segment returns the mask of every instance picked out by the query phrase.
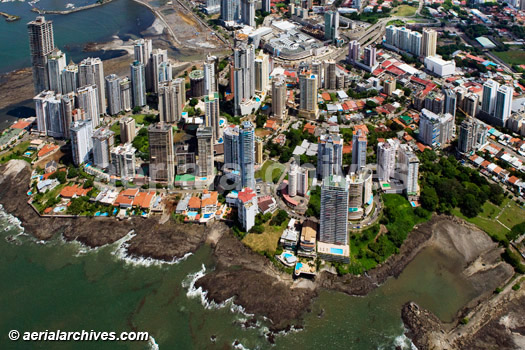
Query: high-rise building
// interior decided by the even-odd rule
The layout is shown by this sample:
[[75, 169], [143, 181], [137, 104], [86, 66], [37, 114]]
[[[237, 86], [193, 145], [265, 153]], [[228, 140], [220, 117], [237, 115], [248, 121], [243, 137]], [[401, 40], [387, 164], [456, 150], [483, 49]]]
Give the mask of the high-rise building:
[[290, 169], [288, 175], [288, 195], [294, 198], [297, 194], [298, 176], [298, 165], [294, 162], [290, 165]]
[[507, 85], [503, 85], [498, 88], [496, 98], [496, 104], [494, 113], [495, 123], [499, 126], [505, 127], [508, 119], [512, 112], [512, 101], [514, 89]]
[[448, 113], [455, 117], [456, 113], [457, 101], [457, 96], [455, 92], [451, 89], [446, 89], [444, 90], [445, 100], [443, 112]]
[[93, 151], [93, 162], [95, 166], [101, 169], [107, 169], [111, 163], [111, 155], [110, 151], [114, 144], [114, 137], [115, 133], [109, 129], [105, 128], [100, 128], [95, 131], [92, 137]]
[[255, 218], [258, 212], [257, 197], [255, 191], [251, 188], [243, 188], [238, 194], [237, 207], [238, 215], [238, 219], [242, 226], [245, 231], [249, 231], [255, 224]]
[[300, 75], [299, 80], [300, 94], [299, 115], [312, 119], [316, 119], [318, 114], [318, 94], [317, 77], [309, 72], [303, 71]]
[[269, 56], [261, 52], [255, 59], [254, 67], [255, 69], [255, 91], [262, 92], [267, 90], [269, 83]]
[[233, 22], [237, 21], [241, 19], [241, 9], [240, 0], [221, 0], [221, 20], [224, 22]]
[[360, 43], [356, 40], [354, 40], [349, 43], [349, 50], [347, 62], [352, 63], [356, 62], [360, 60]]
[[121, 78], [120, 83], [120, 95], [121, 109], [124, 111], [130, 111], [132, 107], [132, 90], [130, 78], [126, 77], [125, 78]]
[[241, 19], [243, 24], [253, 27], [256, 27], [255, 18], [255, 0], [241, 0]]
[[82, 109], [86, 115], [86, 119], [90, 119], [92, 123], [91, 126], [96, 129], [100, 124], [100, 116], [98, 98], [99, 98], [98, 87], [94, 84], [89, 85], [83, 86], [77, 89], [77, 103], [78, 107]]
[[118, 176], [123, 179], [134, 179], [136, 172], [135, 168], [136, 166], [136, 150], [131, 143], [125, 143], [122, 145], [120, 145], [111, 149], [111, 173]]
[[412, 31], [409, 36], [409, 45], [408, 52], [412, 54], [417, 57], [421, 56], [422, 37], [421, 33], [420, 33], [416, 31]]
[[421, 54], [423, 57], [434, 56], [436, 55], [437, 37], [437, 32], [432, 29], [427, 28], [423, 29], [421, 49]]
[[190, 84], [190, 93], [191, 97], [198, 98], [202, 98], [200, 97], [204, 96], [205, 90], [205, 81], [204, 72], [201, 70], [194, 70], [189, 73]]
[[92, 127], [91, 120], [87, 119], [73, 122], [70, 127], [71, 143], [72, 150], [73, 162], [78, 167], [80, 164], [89, 162], [91, 152], [93, 147], [92, 140], [92, 134], [93, 130]]
[[352, 166], [358, 171], [365, 167], [366, 163], [367, 149], [367, 137], [364, 131], [360, 129], [358, 129], [353, 136], [352, 153]]
[[493, 80], [489, 79], [484, 83], [483, 87], [483, 91], [481, 107], [481, 111], [489, 115], [493, 115], [496, 107], [496, 100], [497, 92], [499, 88], [499, 83]]
[[411, 30], [405, 27], [402, 27], [397, 29], [397, 38], [398, 48], [403, 51], [408, 51], [410, 47], [410, 40]]
[[264, 147], [262, 139], [258, 138], [256, 138], [255, 145], [255, 163], [261, 165], [263, 164], [263, 157]]
[[465, 95], [465, 96], [463, 104], [464, 105], [463, 109], [466, 114], [473, 117], [477, 115], [478, 111], [479, 99], [479, 95], [475, 93], [469, 93]]
[[149, 148], [150, 155], [149, 174], [151, 181], [158, 182], [164, 182], [170, 185], [173, 183], [174, 179], [175, 166], [174, 155], [173, 134], [173, 130], [171, 125], [160, 122], [160, 123], [150, 125], [148, 128]]
[[383, 91], [386, 95], [391, 96], [393, 92], [396, 88], [396, 80], [395, 78], [391, 76], [387, 76], [383, 82]]
[[71, 63], [65, 67], [61, 73], [61, 85], [62, 93], [67, 93], [76, 92], [78, 85], [78, 67], [75, 63]]
[[480, 148], [485, 145], [486, 141], [487, 133], [486, 127], [484, 123], [472, 117], [467, 117], [461, 124], [459, 133], [458, 144], [458, 151], [461, 153], [468, 153], [472, 151], [476, 151]]
[[241, 115], [241, 104], [246, 101], [250, 100], [254, 96], [255, 90], [255, 69], [254, 65], [255, 61], [255, 53], [253, 45], [247, 45], [244, 43], [240, 43], [234, 50], [234, 81], [235, 115]]
[[214, 92], [206, 96], [204, 100], [205, 106], [205, 126], [212, 128], [213, 134], [213, 142], [216, 143], [222, 137], [221, 133], [220, 122], [219, 95], [218, 92]]
[[170, 61], [168, 60], [169, 61], [162, 62], [159, 64], [158, 69], [158, 81], [159, 85], [164, 82], [169, 81], [173, 79], [172, 65]]
[[335, 60], [330, 60], [325, 63], [325, 74], [324, 85], [325, 89], [333, 90], [337, 89], [337, 80], [336, 71], [337, 69]]
[[299, 169], [298, 167], [297, 184], [297, 194], [301, 196], [306, 196], [308, 192], [308, 188], [309, 178], [308, 169], [306, 168], [300, 167]]
[[338, 175], [342, 174], [343, 140], [341, 136], [337, 134], [322, 134], [319, 139], [318, 149], [317, 166], [318, 178], [322, 180], [332, 175]]
[[320, 241], [327, 243], [346, 245], [348, 244], [348, 185], [346, 180], [343, 176], [337, 175], [331, 175], [323, 180], [321, 191], [321, 203], [320, 226]]
[[35, 94], [38, 94], [43, 91], [49, 89], [49, 84], [47, 68], [47, 57], [55, 49], [53, 29], [53, 22], [46, 20], [44, 16], [39, 16], [33, 21], [28, 23], [28, 30], [31, 58], [33, 81]]
[[286, 105], [287, 91], [286, 82], [284, 76], [275, 76], [272, 81], [272, 109], [273, 117], [283, 120], [286, 115], [287, 108]]
[[134, 61], [130, 67], [131, 78], [132, 94], [133, 107], [141, 107], [146, 105], [146, 97], [145, 74], [145, 68], [143, 64], [138, 61]]
[[369, 67], [373, 67], [377, 65], [377, 61], [376, 56], [377, 52], [375, 47], [369, 46], [364, 49], [364, 64]]
[[196, 162], [195, 161], [195, 152], [189, 152], [189, 146], [186, 142], [185, 144], [180, 144], [175, 147], [175, 154], [176, 174], [186, 174], [194, 171]]
[[271, 1], [269, 0], [262, 0], [262, 11], [268, 13], [270, 13], [271, 9]]
[[346, 178], [348, 186], [348, 199], [349, 215], [350, 219], [358, 219], [363, 217], [371, 208], [370, 206], [373, 202], [372, 181], [373, 177], [373, 173], [371, 169], [366, 168], [358, 172], [351, 172]]
[[120, 139], [122, 144], [129, 143], [131, 143], [134, 139], [136, 135], [136, 125], [135, 121], [136, 120], [131, 117], [125, 117], [119, 120], [120, 127]]
[[217, 71], [218, 67], [217, 62], [218, 60], [216, 56], [207, 55], [206, 60], [203, 65], [204, 79], [204, 95], [208, 95], [218, 91], [218, 83], [217, 76], [218, 72]]
[[184, 79], [178, 78], [175, 80], [166, 81], [161, 83], [160, 82], [158, 96], [159, 100], [158, 105], [159, 113], [161, 122], [172, 123], [177, 123], [181, 118], [185, 102], [185, 86]]
[[329, 40], [333, 42], [336, 42], [339, 38], [339, 12], [337, 11], [328, 11], [324, 13], [324, 18], [325, 26], [324, 24], [325, 32], [325, 40]]
[[64, 104], [68, 104], [70, 112], [72, 107], [72, 103], [67, 96], [63, 96], [52, 91], [43, 91], [33, 98], [35, 105], [35, 111], [37, 122], [37, 129], [42, 133], [48, 136], [56, 138], [66, 138], [68, 135], [68, 128], [71, 121], [71, 115], [66, 113], [66, 109]]
[[418, 185], [419, 165], [419, 159], [413, 152], [408, 145], [404, 144], [400, 146], [398, 153], [398, 175], [403, 182], [405, 189], [405, 191], [408, 196], [417, 195], [419, 187]]
[[[319, 87], [323, 86], [323, 80], [322, 82], [323, 76], [323, 65], [322, 61], [314, 60], [310, 63], [310, 67], [311, 73], [317, 76], [317, 86]], [[282, 78], [285, 79], [285, 77]]]
[[255, 162], [255, 140], [254, 127], [252, 123], [248, 121], [244, 121], [239, 129], [239, 145], [240, 149], [239, 154], [240, 159], [241, 181], [243, 188], [247, 187], [251, 188], [255, 188], [254, 164]]
[[168, 57], [167, 50], [157, 49], [152, 50], [150, 63], [151, 67], [152, 83], [151, 81], [152, 87], [152, 91], [158, 94], [159, 80], [160, 75], [159, 70], [161, 63], [168, 61]]
[[239, 171], [240, 169], [239, 159], [240, 155], [240, 147], [239, 126], [233, 127], [227, 127], [224, 132], [223, 139], [224, 137], [224, 164], [226, 169], [231, 169]]
[[[79, 66], [79, 71], [78, 76], [79, 86], [96, 85], [98, 96], [98, 110], [99, 114], [106, 114], [106, 101], [105, 84], [104, 77], [103, 62], [98, 58], [87, 58], [82, 60]], [[93, 127], [95, 128], [98, 126], [94, 123]]]
[[208, 178], [213, 177], [214, 173], [214, 164], [213, 141], [213, 133], [212, 128], [208, 126], [200, 125], [196, 133], [198, 148], [198, 160], [197, 158], [198, 171], [197, 176], [204, 177]]
[[107, 95], [108, 99], [107, 98], [108, 106], [108, 113], [111, 115], [115, 115], [121, 112], [122, 110], [121, 104], [120, 79], [116, 74], [112, 74], [105, 77]]
[[453, 138], [454, 124], [454, 117], [450, 114], [438, 115], [426, 109], [423, 109], [420, 114], [419, 137], [422, 143], [431, 146], [438, 146], [440, 147], [449, 142]]
[[397, 33], [398, 29], [396, 26], [392, 25], [388, 25], [386, 28], [385, 41], [385, 43], [389, 45], [394, 47], [398, 47], [398, 38]]
[[144, 39], [142, 38], [135, 41], [134, 50], [134, 61], [138, 61], [145, 65], [146, 88], [149, 92], [154, 90], [153, 83], [153, 74], [151, 62], [152, 46], [152, 39]]
[[62, 119], [64, 134], [64, 138], [70, 139], [70, 126], [73, 121], [73, 113], [75, 109], [75, 102], [76, 98], [74, 93], [69, 93], [61, 95], [61, 111]]
[[379, 142], [377, 148], [377, 172], [379, 180], [388, 182], [394, 175], [396, 164], [396, 159], [397, 151], [399, 147], [399, 141], [392, 139], [387, 139], [386, 142]]
[[47, 69], [48, 73], [49, 89], [58, 93], [65, 93], [62, 89], [62, 73], [66, 66], [66, 57], [64, 53], [56, 48], [53, 52], [48, 55], [47, 60]]

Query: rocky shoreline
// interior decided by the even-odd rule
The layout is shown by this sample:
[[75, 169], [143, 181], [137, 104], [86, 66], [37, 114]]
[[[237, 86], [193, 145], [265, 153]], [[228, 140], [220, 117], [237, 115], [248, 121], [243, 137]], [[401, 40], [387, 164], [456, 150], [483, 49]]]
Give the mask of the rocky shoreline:
[[274, 333], [301, 327], [304, 315], [311, 310], [311, 304], [320, 289], [329, 289], [352, 295], [365, 295], [377, 288], [391, 276], [397, 277], [422, 249], [431, 245], [438, 247], [454, 258], [460, 258], [462, 272], [479, 290], [479, 297], [459, 313], [455, 325], [445, 325], [429, 312], [421, 313], [419, 308], [413, 304], [403, 307], [403, 318], [409, 331], [408, 335], [420, 349], [433, 348], [426, 346], [436, 340], [432, 335], [458, 325], [460, 318], [489, 296], [495, 288], [512, 276], [512, 268], [499, 260], [499, 248], [482, 232], [457, 219], [444, 216], [435, 216], [428, 222], [420, 225], [408, 236], [399, 253], [380, 266], [361, 276], [339, 276], [328, 271], [322, 271], [314, 281], [302, 279], [296, 280], [276, 268], [266, 257], [254, 252], [235, 237], [226, 225], [220, 222], [207, 227], [196, 225], [180, 225], [170, 220], [161, 224], [157, 218], [135, 218], [121, 221], [105, 218], [42, 218], [28, 206], [26, 193], [30, 175], [29, 165], [22, 161], [11, 161], [0, 167], [0, 202], [6, 211], [18, 217], [26, 231], [39, 239], [46, 240], [60, 233], [67, 240], [76, 240], [90, 247], [96, 247], [115, 242], [134, 230], [134, 236], [126, 242], [127, 254], [132, 257], [173, 261], [195, 251], [206, 242], [213, 247], [213, 256], [216, 263], [215, 269], [196, 281], [195, 288], [202, 288], [208, 300], [220, 304], [233, 297], [235, 304], [242, 306], [246, 313], [265, 317], [270, 324], [268, 337], [271, 342]]

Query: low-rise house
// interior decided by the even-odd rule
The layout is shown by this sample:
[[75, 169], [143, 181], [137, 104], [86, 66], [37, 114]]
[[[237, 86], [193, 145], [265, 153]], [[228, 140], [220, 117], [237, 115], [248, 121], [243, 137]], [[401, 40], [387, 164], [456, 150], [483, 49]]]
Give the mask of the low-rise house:
[[280, 243], [283, 247], [289, 249], [294, 250], [296, 249], [299, 238], [299, 232], [296, 230], [295, 225], [296, 221], [292, 218], [289, 222], [287, 227], [283, 232], [280, 239]]
[[85, 189], [80, 186], [82, 185], [73, 185], [71, 186], [66, 186], [61, 190], [60, 195], [61, 197], [69, 199], [78, 197], [87, 196], [88, 192], [92, 189], [91, 188], [87, 188]]
[[37, 184], [37, 189], [39, 193], [44, 193], [53, 189], [59, 184], [59, 181], [55, 179], [45, 179], [47, 180], [39, 181]]

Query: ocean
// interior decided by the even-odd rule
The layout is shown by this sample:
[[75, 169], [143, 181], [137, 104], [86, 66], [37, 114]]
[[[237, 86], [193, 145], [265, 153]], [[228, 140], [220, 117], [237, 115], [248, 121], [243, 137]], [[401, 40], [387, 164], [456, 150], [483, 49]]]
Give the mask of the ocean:
[[[111, 41], [112, 37], [117, 36], [124, 40], [140, 37], [142, 32], [151, 26], [155, 19], [155, 15], [145, 7], [131, 0], [115, 0], [110, 3], [95, 8], [66, 15], [44, 15], [48, 19], [53, 20], [54, 25], [55, 45], [66, 53], [67, 60], [78, 62], [82, 59], [90, 56], [100, 57], [106, 59], [120, 55], [119, 51], [99, 52], [82, 52], [86, 43]], [[27, 34], [27, 23], [35, 19], [37, 14], [31, 11], [32, 6], [26, 1], [0, 2], [0, 12], [21, 16], [20, 20], [13, 22], [6, 22], [1, 16], [0, 21], [0, 74], [30, 66], [29, 46]], [[96, 0], [40, 0], [34, 5], [41, 9], [52, 10], [66, 10], [66, 4], [71, 3], [78, 7], [84, 5], [94, 3]]]
[[38, 241], [23, 231], [17, 219], [0, 210], [0, 274], [3, 278], [0, 287], [0, 349], [28, 349], [28, 343], [8, 341], [6, 335], [10, 330], [29, 331], [58, 330], [69, 331], [87, 330], [104, 331], [148, 331], [151, 337], [149, 342], [127, 343], [95, 342], [72, 343], [68, 342], [31, 344], [32, 349], [222, 349], [227, 348], [250, 349], [317, 349], [330, 344], [331, 349], [392, 349], [398, 346], [402, 349], [415, 349], [405, 336], [400, 313], [401, 307], [405, 302], [414, 301], [433, 312], [444, 321], [450, 321], [455, 314], [473, 295], [474, 288], [454, 273], [454, 263], [432, 249], [424, 249], [397, 279], [391, 279], [366, 297], [352, 297], [341, 293], [322, 291], [305, 317], [304, 328], [276, 336], [276, 345], [272, 345], [265, 339], [268, 323], [259, 317], [255, 328], [244, 328], [243, 323], [251, 317], [230, 300], [222, 305], [210, 304], [202, 290], [194, 288], [195, 279], [215, 269], [210, 247], [205, 245], [196, 252], [172, 263], [164, 263], [147, 259], [130, 259], [125, 252], [127, 237], [113, 244], [95, 249], [89, 249], [76, 242], [65, 242], [59, 235], [47, 242]]

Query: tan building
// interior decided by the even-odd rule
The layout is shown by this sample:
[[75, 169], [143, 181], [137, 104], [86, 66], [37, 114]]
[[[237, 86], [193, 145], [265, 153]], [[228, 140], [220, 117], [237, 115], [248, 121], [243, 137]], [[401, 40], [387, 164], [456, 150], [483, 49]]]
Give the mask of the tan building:
[[437, 32], [432, 29], [426, 28], [424, 29], [423, 30], [422, 43], [421, 50], [421, 54], [423, 57], [434, 56], [436, 55], [437, 37]]
[[262, 164], [263, 162], [263, 143], [261, 139], [257, 138], [255, 142], [255, 163], [258, 164]]
[[389, 76], [384, 80], [383, 84], [383, 88], [385, 90], [383, 91], [386, 95], [391, 96], [393, 92], [396, 88], [396, 79], [390, 76]]
[[318, 113], [318, 93], [317, 76], [313, 74], [309, 71], [303, 71], [300, 75], [299, 79], [300, 95], [299, 116], [301, 116], [310, 119], [317, 119]]
[[136, 135], [136, 129], [135, 120], [131, 117], [124, 117], [126, 118], [122, 118], [119, 122], [120, 126], [120, 139], [122, 144], [129, 143], [127, 142], [132, 142]]

